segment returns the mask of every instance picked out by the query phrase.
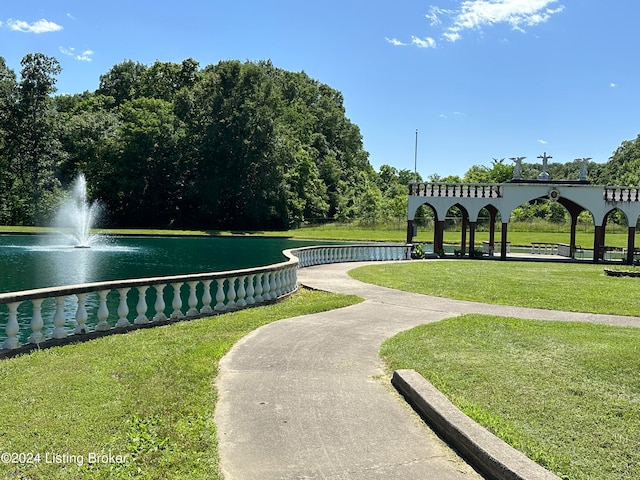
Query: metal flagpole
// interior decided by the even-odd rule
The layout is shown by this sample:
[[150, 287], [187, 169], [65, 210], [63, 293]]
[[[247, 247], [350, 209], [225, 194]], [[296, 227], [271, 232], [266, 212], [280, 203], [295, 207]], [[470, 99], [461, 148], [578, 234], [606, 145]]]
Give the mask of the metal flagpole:
[[414, 160], [414, 181], [417, 182], [417, 158], [418, 138], [418, 129], [416, 129], [415, 137], [415, 141]]

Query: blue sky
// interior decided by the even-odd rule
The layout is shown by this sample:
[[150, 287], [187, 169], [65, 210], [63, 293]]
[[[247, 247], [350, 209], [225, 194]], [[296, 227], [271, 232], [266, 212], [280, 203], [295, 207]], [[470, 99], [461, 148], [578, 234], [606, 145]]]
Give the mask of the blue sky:
[[23, 0], [3, 3], [0, 9], [0, 55], [19, 76], [22, 56], [37, 52], [58, 58], [63, 70], [57, 81], [58, 93], [75, 93], [98, 88], [99, 77], [116, 64], [129, 59], [149, 65], [155, 61], [178, 62], [190, 57], [204, 66], [231, 59], [256, 61], [270, 59], [276, 67], [302, 72], [342, 92], [348, 118], [360, 127], [371, 164], [377, 169], [383, 164], [414, 170], [416, 133], [418, 129], [417, 168], [422, 175], [463, 175], [473, 164], [490, 165], [493, 158], [526, 156], [529, 163], [546, 151], [556, 163], [586, 157], [603, 164], [624, 140], [633, 140], [640, 132], [640, 68], [638, 61], [640, 3], [636, 0], [389, 0], [308, 2], [297, 0], [225, 1], [215, 0], [149, 1], [135, 0], [100, 2], [74, 0]]

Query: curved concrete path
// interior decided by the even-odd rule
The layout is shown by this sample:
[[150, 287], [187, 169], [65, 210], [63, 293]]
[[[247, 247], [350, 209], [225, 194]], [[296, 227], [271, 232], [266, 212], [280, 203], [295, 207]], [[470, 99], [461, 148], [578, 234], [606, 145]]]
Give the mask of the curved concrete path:
[[310, 267], [298, 271], [299, 282], [312, 288], [357, 295], [367, 300], [357, 305], [323, 313], [282, 320], [263, 327], [242, 338], [221, 361], [217, 385], [219, 396], [215, 417], [218, 433], [222, 472], [227, 480], [312, 479], [473, 479], [481, 477], [443, 443], [406, 404], [390, 385], [388, 376], [383, 373], [378, 351], [385, 339], [414, 326], [465, 313], [482, 313], [529, 318], [640, 326], [637, 318], [571, 313], [481, 304], [413, 294], [362, 283], [349, 277], [347, 271], [363, 264], [351, 263]]

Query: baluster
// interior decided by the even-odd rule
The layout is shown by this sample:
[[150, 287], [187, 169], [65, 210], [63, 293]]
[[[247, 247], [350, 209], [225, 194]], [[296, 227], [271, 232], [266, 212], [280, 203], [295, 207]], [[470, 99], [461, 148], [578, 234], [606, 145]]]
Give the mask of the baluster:
[[146, 314], [148, 307], [146, 300], [146, 292], [149, 287], [147, 286], [137, 286], [138, 294], [138, 301], [136, 307], [137, 316], [134, 320], [134, 324], [146, 324], [150, 322]]
[[98, 322], [95, 327], [95, 331], [105, 331], [110, 329], [110, 326], [107, 321], [109, 314], [107, 303], [107, 296], [110, 290], [103, 290], [98, 292], [99, 300], [99, 307], [97, 313]]
[[435, 185], [433, 184], [430, 185], [431, 189], [430, 196], [432, 196], [432, 197], [436, 195], [434, 195], [434, 191]]
[[79, 293], [81, 294], [76, 294], [78, 303], [76, 314], [76, 325], [74, 331], [75, 334], [88, 333], [89, 330], [86, 323], [88, 316], [86, 308], [86, 301], [87, 293]]
[[256, 275], [255, 296], [255, 301], [256, 303], [260, 303], [264, 301], [263, 294], [262, 280], [264, 273], [259, 273]]
[[236, 295], [235, 285], [236, 279], [238, 277], [233, 277], [229, 279], [229, 287], [227, 293], [227, 308], [235, 308], [236, 306], [236, 301], [235, 303]]
[[54, 329], [52, 333], [52, 338], [60, 339], [67, 337], [67, 333], [64, 329], [65, 321], [64, 307], [65, 297], [61, 296], [62, 297], [56, 297], [56, 309], [53, 320], [54, 325]]
[[272, 271], [270, 275], [270, 291], [269, 289], [271, 299], [276, 299], [278, 296], [277, 291], [276, 272]]
[[7, 337], [3, 345], [4, 349], [13, 349], [18, 348], [20, 344], [18, 336], [20, 330], [19, 325], [17, 318], [17, 309], [21, 302], [13, 302], [8, 304], [9, 313], [7, 323], [5, 327], [5, 332]]
[[42, 308], [41, 307], [44, 299], [32, 299], [33, 310], [31, 322], [30, 324], [32, 333], [30, 335], [28, 339], [29, 343], [37, 344], [44, 340], [44, 336], [41, 331], [44, 323], [41, 312]]
[[190, 281], [186, 283], [188, 284], [190, 293], [189, 292], [188, 302], [189, 308], [186, 314], [187, 317], [191, 317], [199, 315], [199, 310], [197, 308], [197, 303], [198, 303], [196, 290], [197, 288], [198, 281]]
[[127, 294], [130, 289], [129, 287], [116, 289], [119, 293], [119, 304], [117, 309], [118, 317], [119, 317], [116, 323], [116, 328], [127, 327], [131, 325], [127, 317], [129, 312], [129, 308], [127, 302]]
[[217, 287], [216, 300], [217, 302], [214, 308], [215, 311], [220, 311], [225, 309], [225, 305], [224, 302], [225, 298], [224, 289], [224, 283], [225, 279], [223, 278], [216, 279], [217, 283]]
[[185, 318], [181, 310], [182, 306], [182, 301], [180, 292], [182, 284], [182, 282], [178, 282], [171, 284], [173, 288], [173, 294], [172, 305], [173, 311], [170, 316], [171, 319], [180, 319]]
[[297, 290], [297, 269], [295, 268], [290, 268], [289, 273], [289, 290], [287, 291], [291, 292]]
[[275, 273], [275, 287], [276, 297], [280, 297], [282, 294], [282, 271], [278, 269]]
[[203, 305], [199, 312], [202, 314], [209, 314], [213, 312], [211, 305], [212, 298], [210, 290], [210, 286], [213, 280], [209, 279], [203, 281], [203, 298], [202, 296]]
[[164, 311], [166, 307], [163, 295], [164, 289], [166, 286], [166, 284], [157, 284], [153, 286], [156, 291], [156, 299], [154, 305], [155, 314], [152, 320], [157, 322], [158, 321], [163, 321], [167, 319]]
[[244, 307], [248, 304], [247, 303], [245, 299], [246, 294], [245, 285], [246, 276], [241, 276], [238, 281], [238, 286], [237, 295], [238, 299], [235, 304], [239, 307]]
[[254, 295], [255, 295], [254, 282], [256, 275], [252, 274], [248, 276], [248, 280], [246, 294], [246, 304], [251, 305], [255, 304], [255, 300]]
[[271, 296], [271, 284], [269, 278], [271, 274], [271, 272], [265, 272], [263, 276], [263, 283], [262, 294], [264, 301], [267, 301], [274, 297]]
[[282, 271], [281, 278], [281, 288], [282, 294], [287, 294], [291, 291], [290, 288], [290, 279], [289, 277], [290, 273], [290, 269], [285, 267]]

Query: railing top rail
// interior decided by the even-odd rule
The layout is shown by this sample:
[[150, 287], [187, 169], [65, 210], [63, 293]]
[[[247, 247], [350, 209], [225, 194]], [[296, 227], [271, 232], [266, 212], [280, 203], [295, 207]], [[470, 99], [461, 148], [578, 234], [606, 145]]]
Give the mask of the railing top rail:
[[259, 267], [216, 272], [210, 272], [154, 277], [147, 277], [87, 283], [82, 284], [58, 286], [12, 292], [0, 293], [0, 304], [25, 301], [40, 298], [49, 298], [107, 290], [175, 283], [185, 283], [191, 281], [213, 280], [223, 278], [275, 271], [285, 266], [298, 265], [298, 258], [289, 251], [282, 252], [287, 257], [286, 261]]
[[409, 185], [419, 185], [452, 186], [485, 186], [489, 187], [494, 186], [501, 186], [505, 183], [488, 183], [480, 182], [482, 183], [476, 182], [409, 182]]

